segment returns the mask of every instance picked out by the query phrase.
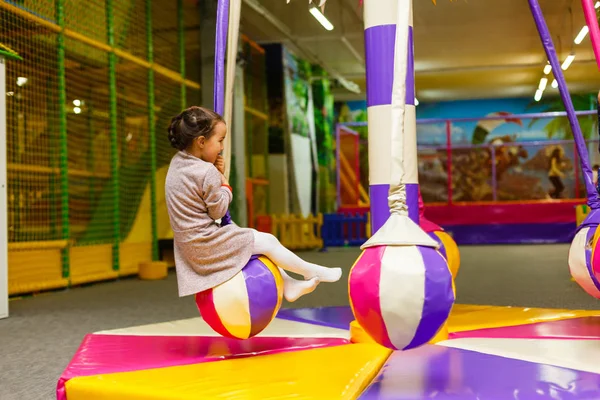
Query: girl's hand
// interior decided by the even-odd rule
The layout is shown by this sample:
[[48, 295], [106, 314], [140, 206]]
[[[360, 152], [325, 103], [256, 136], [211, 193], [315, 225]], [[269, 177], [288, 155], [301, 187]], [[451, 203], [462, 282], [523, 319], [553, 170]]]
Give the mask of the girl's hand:
[[225, 172], [225, 165], [224, 158], [220, 155], [218, 155], [216, 160], [214, 164], [218, 171], [222, 174], [226, 173]]

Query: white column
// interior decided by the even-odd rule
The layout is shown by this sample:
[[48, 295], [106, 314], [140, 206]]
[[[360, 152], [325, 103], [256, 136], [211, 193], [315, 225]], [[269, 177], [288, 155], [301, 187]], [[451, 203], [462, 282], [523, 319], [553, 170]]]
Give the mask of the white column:
[[232, 113], [233, 121], [230, 134], [232, 136], [232, 152], [235, 156], [235, 165], [237, 176], [235, 187], [236, 192], [234, 196], [238, 212], [236, 223], [240, 226], [244, 227], [248, 226], [247, 215], [246, 192], [246, 151], [245, 128], [244, 93], [244, 70], [239, 65], [236, 69], [236, 76], [234, 86], [233, 115]]
[[8, 317], [8, 240], [7, 217], [7, 174], [6, 170], [7, 166], [6, 159], [7, 154], [6, 143], [7, 130], [6, 119], [6, 95], [5, 72], [5, 59], [0, 55], [0, 319]]

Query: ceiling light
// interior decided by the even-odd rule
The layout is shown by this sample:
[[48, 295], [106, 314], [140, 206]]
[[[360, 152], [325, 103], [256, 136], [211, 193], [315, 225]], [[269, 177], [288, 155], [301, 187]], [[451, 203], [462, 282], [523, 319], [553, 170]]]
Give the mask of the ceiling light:
[[575, 57], [575, 55], [573, 54], [569, 54], [561, 66], [561, 67], [563, 70], [567, 70], [573, 61]]
[[75, 99], [74, 101], [73, 99], [73, 105], [78, 107], [81, 106], [81, 101], [79, 99]]
[[28, 78], [24, 77], [18, 77], [16, 83], [19, 87], [21, 87], [25, 85], [28, 81]]
[[417, 98], [415, 97], [414, 103], [416, 107], [417, 106], [419, 105], [419, 102]]
[[542, 77], [539, 84], [538, 90], [543, 91], [544, 91], [547, 85], [548, 79], [546, 77]]
[[600, 1], [598, 1], [596, 2], [594, 7], [597, 9], [600, 8]]
[[80, 114], [81, 112], [81, 108], [77, 107], [75, 107], [74, 106], [73, 111], [76, 114]]
[[539, 102], [542, 96], [542, 91], [538, 89], [535, 94], [534, 99], [537, 102]]
[[589, 29], [587, 25], [585, 25], [581, 30], [574, 40], [575, 45], [576, 44], [580, 44], [589, 32]]
[[558, 81], [557, 83], [556, 79], [554, 79], [551, 84], [551, 87], [555, 89], [558, 87]]
[[309, 11], [313, 16], [326, 30], [330, 31], [334, 29], [334, 27], [332, 23], [315, 7], [311, 7]]
[[548, 75], [551, 71], [552, 70], [552, 66], [548, 63], [544, 68], [544, 71], [543, 69], [544, 74]]

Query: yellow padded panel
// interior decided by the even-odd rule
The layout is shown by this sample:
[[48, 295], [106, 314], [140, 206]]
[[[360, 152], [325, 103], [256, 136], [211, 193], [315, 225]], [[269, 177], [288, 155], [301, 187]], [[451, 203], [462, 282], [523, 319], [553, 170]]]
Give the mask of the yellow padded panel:
[[194, 399], [254, 399], [259, 400], [291, 398], [298, 399], [355, 399], [372, 380], [392, 352], [376, 344], [351, 344], [332, 347], [290, 352], [182, 366], [73, 378], [66, 383], [67, 399], [72, 400], [112, 400], [117, 399], [140, 400], [175, 399], [179, 400]]
[[68, 286], [69, 280], [62, 277], [62, 261], [60, 249], [34, 249], [30, 250], [8, 251], [8, 275], [9, 295], [59, 288]]
[[111, 244], [104, 244], [100, 245], [90, 245], [70, 247], [70, 274], [71, 284], [75, 285], [102, 280], [113, 279], [118, 278], [118, 272], [113, 270], [113, 258], [112, 253], [113, 249]]
[[121, 276], [138, 274], [139, 270], [139, 264], [143, 262], [152, 262], [152, 243], [150, 242], [136, 243], [124, 242], [120, 244], [119, 251], [120, 255], [119, 258], [120, 263], [119, 274]]
[[465, 305], [455, 304], [448, 321], [448, 332], [458, 332], [481, 329], [513, 326], [568, 319], [589, 316], [595, 316], [600, 315], [600, 311], [588, 310], [574, 310], [554, 309], [511, 307], [484, 306], [474, 305]]

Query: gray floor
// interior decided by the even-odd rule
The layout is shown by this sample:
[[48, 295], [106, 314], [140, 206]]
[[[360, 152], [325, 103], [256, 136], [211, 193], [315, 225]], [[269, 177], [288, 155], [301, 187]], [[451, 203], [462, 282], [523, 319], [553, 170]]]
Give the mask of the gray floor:
[[[54, 399], [57, 380], [86, 333], [107, 329], [147, 324], [197, 316], [197, 312], [191, 298], [181, 299], [177, 297], [175, 276], [171, 274], [165, 281], [147, 282], [130, 279], [45, 294], [10, 302], [10, 319], [0, 320], [0, 400]], [[568, 245], [541, 245], [537, 246], [470, 246], [461, 248], [462, 265], [457, 282], [458, 303], [581, 309], [600, 309], [600, 303], [583, 292], [570, 278], [566, 261]], [[343, 280], [337, 283], [321, 285], [316, 292], [289, 306], [304, 307], [347, 305], [347, 282]], [[330, 266], [342, 266], [347, 272], [359, 253], [358, 249], [340, 249], [322, 253], [301, 253], [307, 260]]]

